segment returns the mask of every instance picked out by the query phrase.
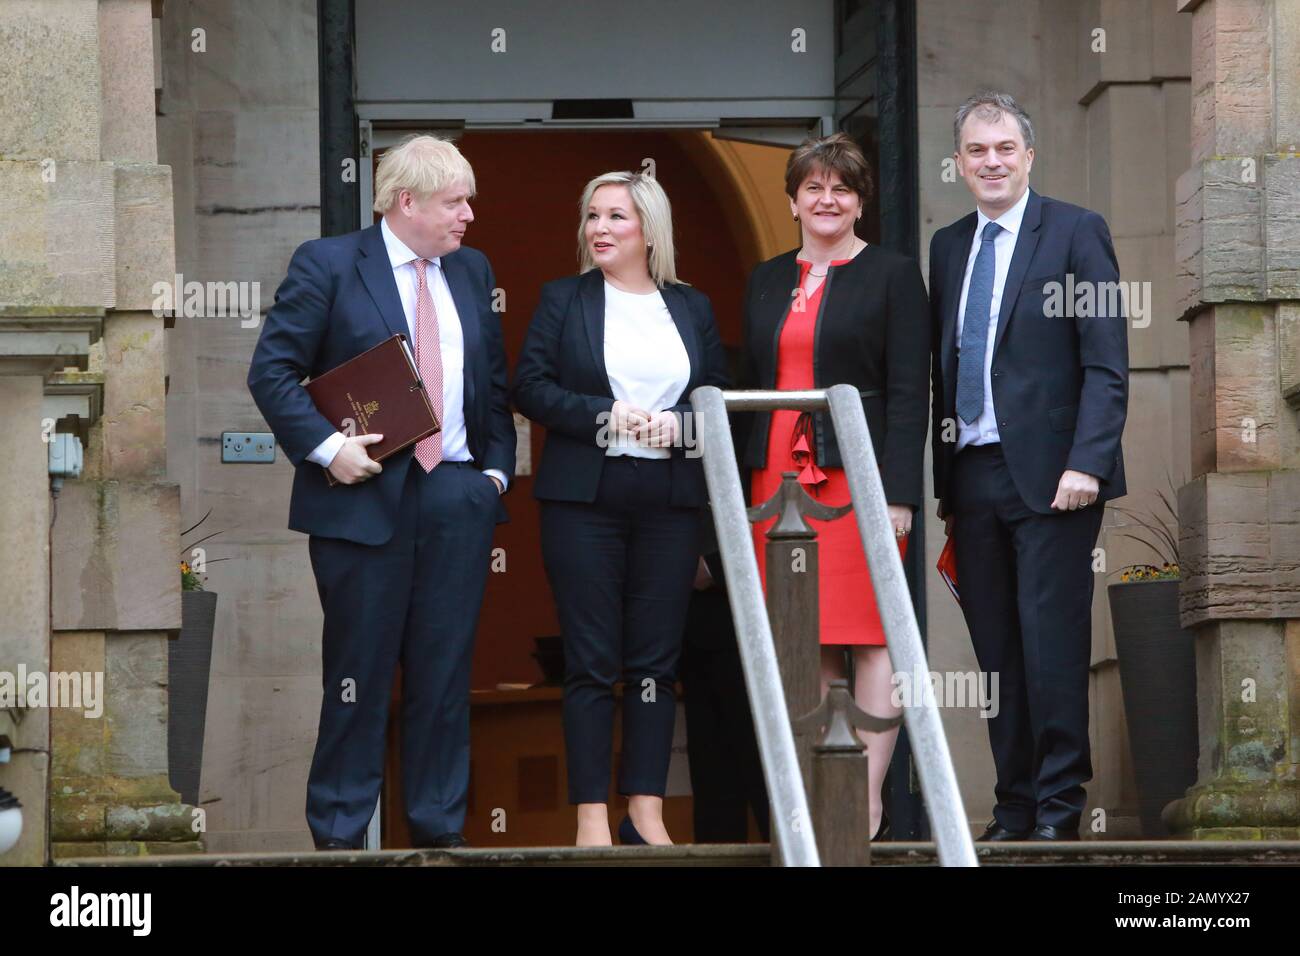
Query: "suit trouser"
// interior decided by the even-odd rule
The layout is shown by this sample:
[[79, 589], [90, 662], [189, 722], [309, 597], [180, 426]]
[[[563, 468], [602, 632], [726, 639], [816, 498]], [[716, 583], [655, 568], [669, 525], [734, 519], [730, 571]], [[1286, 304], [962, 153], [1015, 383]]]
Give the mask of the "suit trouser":
[[1092, 556], [1105, 505], [1043, 515], [1030, 509], [1018, 494], [999, 444], [966, 447], [956, 455], [951, 485], [958, 591], [981, 671], [998, 674], [997, 715], [987, 720], [997, 777], [995, 819], [1005, 828], [1019, 832], [1043, 824], [1076, 830], [1087, 799], [1083, 784], [1092, 777], [1088, 731], [1088, 700], [1093, 586]]
[[743, 843], [748, 841], [748, 812], [752, 809], [761, 839], [769, 839], [770, 809], [727, 591], [718, 588], [692, 592], [681, 662], [690, 777], [693, 796], [694, 843]]
[[392, 539], [377, 547], [312, 535], [309, 550], [324, 613], [322, 699], [318, 739], [308, 779], [306, 813], [315, 842], [335, 837], [358, 847], [375, 808], [383, 778], [389, 705], [397, 664], [402, 668], [401, 734], [402, 790], [413, 844], [418, 846], [463, 827], [469, 776], [469, 694], [473, 641], [488, 570], [496, 511], [496, 485], [470, 462], [444, 462], [428, 473], [411, 457]]
[[541, 511], [543, 556], [560, 619], [565, 657], [564, 722], [570, 803], [608, 803], [614, 705], [613, 684], [623, 679], [623, 758], [618, 790], [621, 794], [664, 795], [676, 710], [675, 682], [687, 609], [697, 563], [700, 510], [669, 505], [671, 461], [617, 456], [606, 460], [594, 503], [543, 501]]

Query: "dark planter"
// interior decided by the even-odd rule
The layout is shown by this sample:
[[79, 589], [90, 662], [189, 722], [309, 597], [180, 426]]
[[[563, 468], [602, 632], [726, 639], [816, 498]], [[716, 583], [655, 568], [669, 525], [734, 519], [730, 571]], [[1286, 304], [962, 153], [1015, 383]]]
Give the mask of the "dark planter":
[[169, 643], [168, 745], [169, 783], [185, 804], [197, 805], [204, 738], [206, 709], [217, 594], [203, 591], [182, 591], [182, 626], [179, 638]]
[[1198, 746], [1195, 653], [1195, 636], [1179, 626], [1179, 580], [1166, 580], [1111, 584], [1108, 589], [1128, 732], [1139, 796], [1139, 812], [1144, 837], [1153, 838], [1170, 836], [1160, 817], [1165, 804], [1182, 797], [1195, 782]]

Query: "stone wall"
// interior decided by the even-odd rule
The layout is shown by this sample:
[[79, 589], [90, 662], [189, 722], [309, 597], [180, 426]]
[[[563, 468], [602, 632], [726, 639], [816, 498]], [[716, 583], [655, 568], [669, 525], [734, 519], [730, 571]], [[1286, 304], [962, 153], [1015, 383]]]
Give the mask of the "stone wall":
[[[40, 864], [51, 855], [128, 854], [198, 848], [188, 814], [167, 782], [167, 651], [180, 626], [180, 581], [176, 561], [179, 490], [165, 478], [165, 351], [162, 316], [154, 307], [153, 284], [173, 274], [171, 171], [157, 163], [154, 128], [153, 4], [145, 0], [16, 0], [0, 7], [0, 41], [12, 80], [0, 90], [0, 223], [0, 367], [8, 443], [0, 515], [10, 563], [0, 575], [0, 665], [101, 674], [105, 698], [100, 716], [77, 709], [29, 710], [17, 726], [15, 761], [0, 770], [0, 783], [17, 793], [27, 806], [24, 839], [5, 862]], [[50, 492], [46, 438], [53, 429], [85, 443], [84, 470]]]
[[[220, 529], [221, 534], [207, 543], [206, 589], [218, 594], [199, 802], [207, 812], [207, 847], [214, 852], [296, 850], [312, 847], [302, 807], [320, 700], [320, 610], [303, 535], [286, 529], [292, 467], [277, 448], [275, 464], [222, 464], [221, 432], [266, 428], [244, 384], [259, 330], [238, 317], [184, 317], [167, 333], [171, 384], [168, 400], [167, 474], [180, 485], [184, 528], [213, 511], [194, 539]], [[315, 0], [168, 0], [162, 19], [162, 87], [157, 124], [160, 156], [173, 167], [177, 271], [189, 282], [258, 282], [262, 314], [269, 310], [294, 248], [320, 231], [316, 6]]]

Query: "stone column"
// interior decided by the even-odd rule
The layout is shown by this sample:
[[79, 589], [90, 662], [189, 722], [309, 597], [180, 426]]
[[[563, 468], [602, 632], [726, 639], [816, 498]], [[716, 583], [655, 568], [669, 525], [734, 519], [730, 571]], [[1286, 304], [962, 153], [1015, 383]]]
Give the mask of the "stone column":
[[1183, 318], [1189, 322], [1192, 386], [1192, 481], [1180, 490], [1181, 618], [1196, 635], [1200, 751], [1197, 784], [1164, 811], [1171, 828], [1195, 838], [1292, 839], [1300, 837], [1300, 471], [1300, 184], [1300, 5], [1288, 0], [1180, 0], [1179, 7], [1193, 22], [1192, 167], [1179, 179], [1177, 250]]
[[[3, 373], [7, 363], [0, 356], [0, 539], [3, 543], [0, 582], [0, 669], [16, 678], [21, 669], [43, 673], [49, 671], [49, 495], [46, 468], [47, 448], [38, 425], [42, 416], [43, 375]], [[7, 737], [14, 753], [9, 763], [0, 765], [0, 786], [12, 791], [21, 803], [25, 826], [18, 844], [0, 859], [0, 865], [42, 865], [46, 860], [49, 756], [49, 716], [44, 708], [25, 709], [0, 707], [0, 736]]]
[[[154, 16], [160, 4], [144, 0], [13, 0], [0, 7], [0, 48], [14, 82], [0, 91], [0, 261], [0, 367], [18, 368], [18, 351], [35, 378], [4, 389], [4, 473], [0, 478], [0, 529], [20, 531], [22, 570], [0, 573], [1, 628], [21, 627], [19, 640], [0, 639], [0, 668], [17, 659], [46, 671], [102, 675], [102, 714], [65, 706], [22, 719], [14, 770], [20, 786], [8, 784], [10, 770], [0, 765], [0, 781], [24, 801], [27, 828], [20, 863], [45, 863], [48, 857], [202, 849], [191, 829], [191, 808], [182, 806], [167, 782], [167, 652], [180, 627], [179, 491], [166, 480], [164, 319], [153, 310], [153, 284], [174, 276], [171, 170], [156, 163]], [[51, 502], [42, 429], [50, 421], [85, 443], [84, 471], [66, 481]], [[65, 414], [69, 394], [85, 400], [81, 416]], [[26, 600], [14, 604], [5, 599], [11, 587], [22, 587]], [[28, 741], [44, 731], [49, 746]]]

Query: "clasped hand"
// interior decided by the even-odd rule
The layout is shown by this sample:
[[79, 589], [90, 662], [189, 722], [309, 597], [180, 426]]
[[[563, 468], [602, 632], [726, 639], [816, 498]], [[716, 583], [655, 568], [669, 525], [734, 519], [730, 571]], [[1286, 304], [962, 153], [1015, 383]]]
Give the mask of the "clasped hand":
[[666, 410], [654, 414], [616, 399], [611, 410], [611, 427], [620, 444], [630, 443], [652, 448], [671, 447], [675, 444], [678, 434], [678, 419], [673, 412]]

